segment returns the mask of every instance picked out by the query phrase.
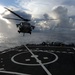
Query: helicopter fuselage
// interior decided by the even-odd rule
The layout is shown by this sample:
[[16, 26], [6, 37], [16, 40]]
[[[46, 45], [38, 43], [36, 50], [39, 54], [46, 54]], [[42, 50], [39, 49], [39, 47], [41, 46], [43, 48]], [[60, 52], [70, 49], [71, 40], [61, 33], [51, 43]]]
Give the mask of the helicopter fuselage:
[[19, 29], [18, 32], [21, 33], [27, 33], [31, 34], [31, 31], [36, 27], [32, 25], [29, 24], [31, 23], [25, 22], [21, 22], [20, 24], [16, 24]]

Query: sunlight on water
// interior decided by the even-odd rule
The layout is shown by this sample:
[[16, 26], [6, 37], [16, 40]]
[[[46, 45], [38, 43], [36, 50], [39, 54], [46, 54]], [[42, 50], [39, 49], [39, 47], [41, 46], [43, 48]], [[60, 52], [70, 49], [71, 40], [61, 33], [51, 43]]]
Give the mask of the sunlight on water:
[[0, 43], [4, 43], [4, 39], [7, 39], [7, 37], [3, 37], [5, 36], [1, 33], [0, 34]]
[[[50, 35], [49, 37], [49, 33], [39, 33], [35, 32], [37, 33], [32, 33], [32, 35], [28, 34], [24, 34], [26, 35], [24, 37], [23, 34], [13, 33], [15, 34], [6, 34], [8, 35], [1, 33], [0, 34], [0, 51], [11, 48], [15, 48], [13, 47], [24, 45], [28, 43], [30, 44], [30, 43], [34, 44], [38, 44], [43, 42], [44, 41], [48, 42], [47, 41], [53, 42], [58, 41], [63, 42], [67, 42], [71, 43], [71, 42], [75, 42], [74, 39], [75, 41], [75, 38], [70, 36], [74, 36], [75, 35], [71, 33], [69, 36], [67, 33], [66, 33], [60, 36], [60, 38], [57, 34], [59, 33], [53, 33], [54, 32], [50, 33]], [[60, 35], [61, 34], [59, 34], [59, 35]], [[64, 36], [63, 37], [63, 35], [64, 35]], [[64, 39], [63, 40], [63, 38], [64, 38]]]
[[5, 46], [4, 43], [5, 45], [5, 40], [8, 38], [6, 37], [1, 33], [0, 34], [0, 51], [1, 51], [6, 48], [3, 46]]
[[4, 35], [1, 33], [0, 34], [0, 51], [14, 47], [19, 45], [18, 41], [19, 40], [14, 37], [12, 38], [10, 34], [10, 38], [8, 35], [8, 37]]

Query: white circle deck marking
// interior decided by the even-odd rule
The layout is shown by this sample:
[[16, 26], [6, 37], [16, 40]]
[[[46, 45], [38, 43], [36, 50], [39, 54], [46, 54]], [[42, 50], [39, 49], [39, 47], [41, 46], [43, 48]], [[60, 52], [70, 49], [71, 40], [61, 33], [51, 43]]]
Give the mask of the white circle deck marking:
[[[11, 59], [11, 61], [17, 64], [21, 65], [34, 66], [40, 66], [40, 64], [34, 64], [36, 63], [32, 64], [22, 63], [15, 60], [14, 59], [15, 57], [24, 53], [30, 53], [28, 52], [20, 52], [22, 53], [15, 54]], [[53, 63], [58, 60], [58, 56], [57, 55], [53, 53], [47, 52], [44, 51], [44, 53], [48, 53], [54, 55], [55, 57], [55, 59], [49, 62], [43, 63], [43, 65], [45, 65]], [[38, 52], [42, 52], [43, 53], [43, 51], [38, 51]], [[36, 52], [35, 50], [34, 52]]]

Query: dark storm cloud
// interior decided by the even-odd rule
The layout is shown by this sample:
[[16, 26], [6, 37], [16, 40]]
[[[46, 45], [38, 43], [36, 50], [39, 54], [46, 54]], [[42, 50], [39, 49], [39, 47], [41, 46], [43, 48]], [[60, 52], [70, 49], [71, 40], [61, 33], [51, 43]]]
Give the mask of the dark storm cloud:
[[57, 25], [58, 27], [66, 29], [64, 28], [70, 28], [70, 30], [72, 26], [71, 26], [69, 22], [68, 9], [64, 7], [60, 6], [56, 7], [53, 11], [53, 15], [55, 15], [59, 21]]
[[[22, 17], [26, 19], [30, 19], [31, 21], [31, 15], [26, 13], [27, 12], [17, 9], [19, 10], [12, 10], [11, 8], [11, 10]], [[22, 20], [22, 19], [12, 13], [11, 13], [7, 15], [4, 15], [4, 17], [10, 18], [14, 18], [17, 19], [15, 18], [20, 19]]]
[[63, 0], [65, 1], [61, 4], [68, 5], [75, 6], [75, 0]]

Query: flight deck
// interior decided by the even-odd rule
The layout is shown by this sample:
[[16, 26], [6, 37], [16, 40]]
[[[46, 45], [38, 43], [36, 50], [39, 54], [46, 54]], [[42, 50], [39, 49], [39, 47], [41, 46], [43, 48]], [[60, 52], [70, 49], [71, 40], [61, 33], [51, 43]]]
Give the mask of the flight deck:
[[70, 47], [54, 46], [31, 46], [21, 45], [23, 46], [14, 47], [16, 48], [7, 49], [3, 51], [0, 52], [0, 74], [3, 75], [75, 75], [75, 49], [74, 47]]

